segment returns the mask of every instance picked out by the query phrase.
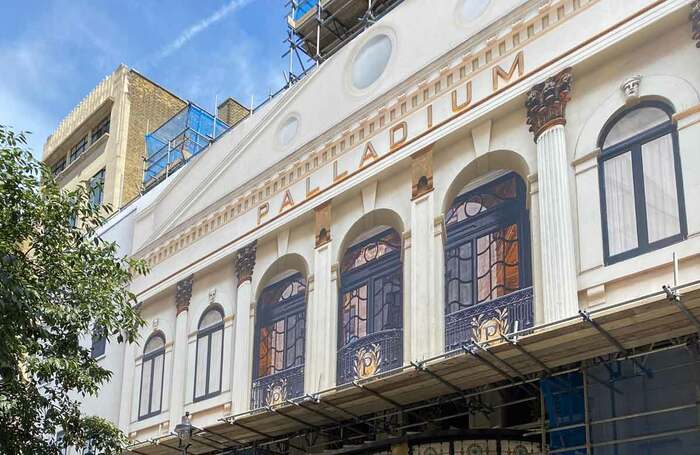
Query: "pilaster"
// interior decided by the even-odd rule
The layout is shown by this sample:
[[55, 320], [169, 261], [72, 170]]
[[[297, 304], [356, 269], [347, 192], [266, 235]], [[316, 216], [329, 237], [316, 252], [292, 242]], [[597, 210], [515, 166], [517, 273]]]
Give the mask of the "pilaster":
[[192, 295], [193, 275], [191, 275], [176, 284], [175, 302], [177, 311], [173, 349], [172, 384], [170, 398], [169, 427], [172, 432], [184, 414], [185, 388], [185, 379], [188, 371], [187, 364], [188, 329], [189, 325], [189, 307]]
[[545, 322], [552, 322], [576, 314], [579, 308], [577, 294], [577, 272], [573, 222], [574, 216], [571, 200], [571, 181], [565, 133], [565, 109], [570, 97], [572, 79], [571, 70], [567, 69], [530, 89], [526, 104], [528, 118], [527, 122], [536, 142], [538, 166], [539, 212], [539, 221], [542, 269], [542, 295]]
[[250, 393], [252, 378], [252, 343], [253, 331], [251, 306], [253, 305], [252, 282], [252, 276], [256, 260], [256, 241], [238, 250], [235, 259], [235, 266], [238, 283], [235, 318], [235, 330], [234, 337], [235, 341], [234, 352], [232, 394], [232, 405], [231, 410], [233, 414], [244, 412], [250, 408]]

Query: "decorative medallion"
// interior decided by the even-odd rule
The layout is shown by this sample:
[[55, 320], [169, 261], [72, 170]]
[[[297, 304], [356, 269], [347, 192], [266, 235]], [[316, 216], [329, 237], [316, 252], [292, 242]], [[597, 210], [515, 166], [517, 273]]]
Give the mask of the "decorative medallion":
[[513, 455], [529, 455], [529, 450], [525, 447], [521, 445], [517, 445], [512, 451]]
[[378, 373], [381, 365], [381, 348], [379, 344], [375, 343], [370, 346], [365, 346], [361, 347], [356, 351], [354, 363], [355, 376], [360, 379], [366, 379]]
[[481, 314], [473, 319], [472, 325], [473, 329], [473, 339], [479, 343], [492, 341], [500, 339], [502, 335], [506, 335], [509, 331], [508, 312], [507, 308], [495, 309], [496, 314], [489, 318], [485, 314]]
[[191, 298], [192, 292], [193, 278], [193, 274], [176, 283], [176, 289], [175, 300], [177, 311], [177, 315], [184, 311], [188, 310]]
[[483, 455], [485, 454], [484, 450], [481, 446], [476, 444], [472, 444], [467, 448], [467, 452], [465, 452], [469, 455]]
[[236, 268], [236, 272], [238, 279], [238, 284], [240, 285], [245, 282], [251, 280], [256, 260], [256, 241], [253, 242], [245, 246], [237, 251], [235, 260]]
[[696, 47], [700, 48], [700, 0], [695, 0], [691, 5], [691, 9], [690, 18], [692, 25], [692, 38], [697, 41]]
[[283, 403], [287, 398], [287, 379], [282, 379], [268, 385], [267, 392], [265, 400], [267, 406], [274, 406]]
[[571, 68], [567, 68], [558, 74], [533, 87], [528, 94], [525, 106], [527, 109], [527, 122], [529, 129], [534, 135], [535, 143], [543, 132], [555, 125], [562, 125], [566, 123], [565, 116], [565, 111], [566, 105], [570, 100], [570, 95], [572, 87], [573, 77], [571, 73]]

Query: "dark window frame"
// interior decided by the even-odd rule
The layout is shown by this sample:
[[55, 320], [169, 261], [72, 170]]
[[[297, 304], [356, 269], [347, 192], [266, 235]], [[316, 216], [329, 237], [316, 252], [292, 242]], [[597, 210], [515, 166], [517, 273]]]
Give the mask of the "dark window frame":
[[[139, 392], [138, 413], [138, 420], [141, 421], [160, 414], [162, 409], [164, 382], [165, 350], [165, 345], [166, 339], [162, 332], [156, 332], [150, 336], [144, 346], [144, 351], [153, 338], [160, 338], [163, 343], [162, 347], [148, 353], [144, 353], [141, 364], [141, 375]], [[154, 378], [156, 373], [154, 368], [155, 360], [159, 356], [163, 356], [161, 371], [161, 382], [159, 402], [160, 404], [157, 410], [154, 410], [152, 405], [153, 399], [153, 390]], [[144, 366], [147, 361], [151, 361], [149, 389], [149, 404], [148, 408], [149, 412], [145, 414], [141, 415], [141, 406], [143, 398], [143, 390]]]
[[[399, 245], [396, 250], [387, 253], [376, 259], [346, 271], [340, 271], [340, 286], [338, 294], [338, 325], [337, 346], [339, 350], [375, 333], [384, 331], [374, 327], [375, 303], [373, 298], [374, 294], [374, 280], [381, 278], [389, 278], [396, 274], [398, 275], [398, 285], [400, 289], [398, 293], [398, 305], [400, 309], [397, 318], [397, 327], [383, 329], [387, 330], [403, 330], [403, 303], [404, 286], [401, 233], [391, 227], [346, 249], [343, 254], [343, 258], [352, 250], [360, 249], [386, 236], [389, 231], [394, 231], [399, 237]], [[365, 337], [357, 337], [344, 341], [345, 336], [343, 320], [343, 296], [347, 293], [362, 287], [367, 285], [366, 332]]]
[[[214, 305], [205, 310], [200, 318], [198, 325], [197, 341], [195, 348], [195, 354], [193, 394], [193, 401], [196, 402], [205, 400], [220, 395], [222, 390], [224, 349], [224, 310], [218, 305]], [[211, 392], [209, 383], [212, 358], [212, 335], [219, 330], [221, 331], [221, 356], [219, 372], [219, 389]], [[207, 345], [206, 375], [203, 395], [197, 395], [197, 383], [199, 348], [199, 343], [206, 338]], [[218, 312], [221, 317], [221, 321], [206, 328], [200, 329], [203, 319], [212, 311]]]
[[[298, 272], [270, 285], [263, 290], [257, 306], [257, 314], [255, 328], [253, 378], [257, 380], [263, 378], [305, 365], [306, 333], [306, 314], [308, 290], [308, 284], [303, 273]], [[260, 334], [263, 327], [269, 326], [282, 319], [285, 321], [284, 340], [283, 369], [266, 375], [259, 375], [260, 359]], [[287, 366], [287, 332], [288, 326], [286, 322], [290, 316], [297, 316], [296, 324], [303, 319], [304, 331], [302, 342], [303, 346], [302, 355], [302, 363], [297, 366], [295, 358], [293, 365]], [[281, 302], [262, 302], [265, 293], [278, 288], [284, 289], [295, 281], [300, 281], [304, 283], [304, 289], [303, 293], [296, 294]], [[295, 337], [294, 345], [298, 341]]]
[[106, 354], [106, 348], [107, 338], [102, 329], [96, 328], [93, 332], [91, 338], [91, 345], [90, 354], [91, 358], [96, 359], [101, 357]]
[[[687, 238], [687, 223], [677, 125], [672, 119], [673, 111], [671, 107], [664, 102], [656, 101], [642, 101], [633, 107], [623, 110], [612, 117], [607, 123], [599, 135], [598, 144], [601, 149], [598, 165], [599, 188], [604, 257], [604, 265], [611, 265], [680, 242]], [[642, 145], [653, 141], [669, 134], [672, 140], [680, 230], [679, 234], [652, 242], [648, 241], [646, 201], [641, 150]], [[609, 243], [605, 180], [605, 161], [630, 152], [631, 157], [637, 234], [637, 247], [611, 256], [609, 252]], [[650, 128], [632, 137], [603, 149], [603, 145], [612, 128], [621, 120], [635, 110], [650, 107], [663, 110], [669, 117], [668, 121]]]
[[64, 170], [65, 170], [67, 164], [67, 160], [66, 157], [63, 157], [54, 164], [51, 168], [52, 173], [54, 176], [59, 174]]
[[87, 134], [81, 138], [71, 149], [69, 155], [69, 164], [71, 164], [79, 158], [86, 150], [88, 146], [88, 136]]
[[104, 119], [100, 121], [96, 127], [92, 130], [91, 135], [91, 143], [94, 143], [104, 135], [109, 133], [110, 129], [111, 115], [107, 115]]
[[89, 187], [90, 202], [94, 207], [98, 207], [102, 205], [104, 198], [105, 170], [103, 167], [102, 169], [92, 176], [89, 181], [90, 189]]
[[[443, 258], [444, 264], [444, 272], [443, 276], [445, 315], [453, 314], [447, 312], [450, 280], [447, 275], [448, 271], [447, 266], [448, 255], [451, 249], [459, 248], [468, 243], [474, 244], [478, 238], [514, 224], [518, 225], [519, 257], [519, 290], [526, 289], [532, 285], [531, 245], [529, 212], [527, 208], [526, 187], [522, 178], [516, 172], [509, 172], [456, 197], [450, 205], [450, 209], [463, 203], [475, 194], [482, 193], [485, 187], [497, 185], [510, 179], [515, 179], [516, 198], [506, 201], [493, 208], [477, 214], [468, 219], [458, 221], [446, 227], [446, 239]], [[472, 306], [484, 304], [490, 301], [478, 302], [478, 291], [476, 258], [477, 260], [476, 248], [472, 247]]]

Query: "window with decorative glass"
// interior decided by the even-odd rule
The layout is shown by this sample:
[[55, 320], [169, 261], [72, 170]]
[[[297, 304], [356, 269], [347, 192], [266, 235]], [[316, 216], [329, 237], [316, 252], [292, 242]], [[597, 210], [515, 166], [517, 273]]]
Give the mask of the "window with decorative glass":
[[162, 406], [162, 398], [164, 373], [165, 339], [161, 333], [156, 333], [149, 338], [145, 345], [143, 353], [141, 377], [141, 384], [139, 400], [139, 421], [144, 419], [160, 414]]
[[199, 322], [198, 329], [195, 365], [194, 392], [194, 400], [198, 401], [218, 395], [221, 391], [222, 368], [223, 356], [223, 331], [224, 327], [222, 310], [217, 306], [206, 311]]
[[613, 117], [601, 133], [599, 143], [601, 150], [599, 174], [605, 263], [609, 264], [678, 242], [687, 236], [677, 129], [671, 118], [672, 110], [664, 103], [653, 101], [645, 101]]
[[303, 374], [305, 343], [305, 314], [306, 280], [300, 272], [291, 272], [291, 274], [266, 287], [262, 292], [259, 299], [256, 323], [255, 359], [252, 404], [253, 408], [274, 404], [285, 399], [295, 398], [303, 394]]
[[468, 187], [456, 198], [446, 214], [445, 279], [446, 351], [460, 348], [463, 343], [473, 341], [486, 341], [514, 330], [525, 328], [533, 324], [530, 267], [529, 232], [528, 214], [525, 203], [525, 185], [517, 174], [512, 172], [499, 175], [489, 182], [472, 189]]
[[381, 231], [364, 240], [357, 242], [346, 251], [341, 262], [341, 286], [339, 296], [339, 333], [338, 384], [344, 384], [356, 378], [365, 378], [400, 366], [403, 359], [402, 352], [402, 279], [401, 238], [396, 230], [384, 227]]

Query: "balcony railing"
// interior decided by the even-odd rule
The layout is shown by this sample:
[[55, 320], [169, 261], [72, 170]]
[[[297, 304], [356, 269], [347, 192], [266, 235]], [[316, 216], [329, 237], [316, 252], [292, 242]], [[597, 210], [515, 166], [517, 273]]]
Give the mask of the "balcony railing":
[[296, 398], [304, 394], [304, 365], [294, 367], [260, 378], [254, 380], [252, 384], [251, 405], [251, 409], [257, 409], [282, 403], [286, 400]]
[[338, 350], [337, 383], [341, 385], [351, 382], [356, 379], [364, 379], [400, 367], [403, 361], [403, 329], [393, 329], [373, 333], [350, 343]]
[[532, 288], [528, 287], [511, 293], [499, 298], [461, 310], [446, 316], [445, 327], [445, 335], [446, 353], [458, 349], [465, 343], [494, 341], [499, 340], [501, 336], [518, 330], [528, 329], [534, 325], [533, 296]]

